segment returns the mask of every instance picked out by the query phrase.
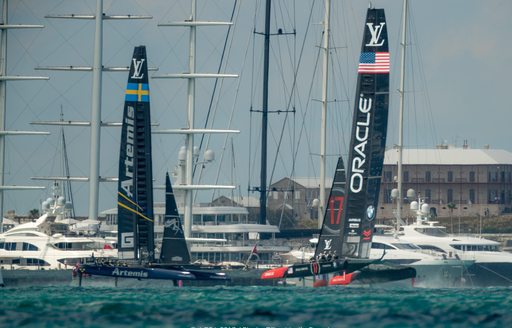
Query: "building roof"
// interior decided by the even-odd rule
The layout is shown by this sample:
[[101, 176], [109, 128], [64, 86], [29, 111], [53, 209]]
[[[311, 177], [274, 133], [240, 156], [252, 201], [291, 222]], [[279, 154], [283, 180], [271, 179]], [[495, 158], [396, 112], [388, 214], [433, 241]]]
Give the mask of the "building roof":
[[[512, 153], [506, 150], [494, 149], [481, 149], [459, 148], [446, 147], [441, 149], [403, 149], [402, 162], [405, 165], [501, 165], [512, 165]], [[398, 149], [390, 149], [385, 152], [384, 165], [395, 165], [398, 161]]]
[[[306, 188], [311, 189], [318, 188], [320, 184], [320, 178], [318, 177], [291, 177], [290, 179], [296, 183]], [[325, 185], [326, 189], [331, 187], [333, 178], [331, 177], [326, 177], [325, 180]], [[278, 182], [283, 180], [276, 181], [273, 185]]]

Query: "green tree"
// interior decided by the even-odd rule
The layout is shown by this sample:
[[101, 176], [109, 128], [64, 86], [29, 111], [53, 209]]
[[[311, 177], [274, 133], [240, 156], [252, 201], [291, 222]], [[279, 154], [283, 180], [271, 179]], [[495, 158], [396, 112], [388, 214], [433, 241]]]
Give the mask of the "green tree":
[[29, 211], [29, 217], [31, 221], [35, 221], [40, 216], [39, 211], [38, 209], [33, 209]]

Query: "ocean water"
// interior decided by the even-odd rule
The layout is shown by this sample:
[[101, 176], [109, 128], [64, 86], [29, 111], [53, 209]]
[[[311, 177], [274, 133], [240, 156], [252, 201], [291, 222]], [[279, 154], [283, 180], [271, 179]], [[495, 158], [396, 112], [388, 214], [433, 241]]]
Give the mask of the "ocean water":
[[452, 289], [391, 289], [343, 287], [314, 288], [294, 287], [191, 287], [177, 288], [171, 287], [149, 288], [81, 287], [29, 287], [25, 288], [0, 288], [0, 327], [210, 327], [387, 327], [512, 327], [512, 288]]

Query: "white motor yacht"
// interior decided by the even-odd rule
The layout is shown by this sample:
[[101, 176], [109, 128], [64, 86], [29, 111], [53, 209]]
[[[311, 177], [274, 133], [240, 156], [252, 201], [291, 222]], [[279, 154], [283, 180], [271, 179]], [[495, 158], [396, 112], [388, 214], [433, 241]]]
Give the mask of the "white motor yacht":
[[406, 241], [413, 243], [425, 250], [434, 250], [443, 253], [448, 259], [457, 258], [465, 261], [469, 260], [474, 261], [474, 265], [469, 268], [466, 277], [466, 284], [470, 286], [508, 286], [512, 285], [512, 253], [506, 252], [500, 250], [500, 243], [490, 240], [476, 237], [448, 234], [445, 227], [436, 225], [436, 222], [418, 221], [411, 225], [405, 225], [400, 228], [400, 239]]

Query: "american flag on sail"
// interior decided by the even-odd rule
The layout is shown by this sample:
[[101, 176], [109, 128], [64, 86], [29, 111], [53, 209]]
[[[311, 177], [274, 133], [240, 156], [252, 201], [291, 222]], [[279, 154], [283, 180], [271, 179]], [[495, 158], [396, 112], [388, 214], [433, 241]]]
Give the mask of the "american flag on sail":
[[389, 52], [363, 52], [360, 56], [360, 60], [358, 70], [358, 74], [365, 73], [374, 73], [372, 74], [381, 73], [389, 73], [390, 67], [390, 61]]

